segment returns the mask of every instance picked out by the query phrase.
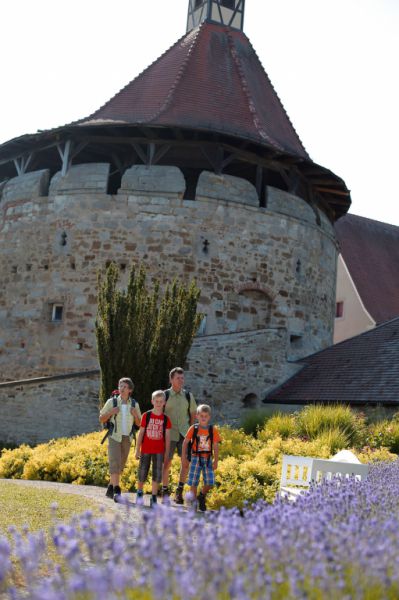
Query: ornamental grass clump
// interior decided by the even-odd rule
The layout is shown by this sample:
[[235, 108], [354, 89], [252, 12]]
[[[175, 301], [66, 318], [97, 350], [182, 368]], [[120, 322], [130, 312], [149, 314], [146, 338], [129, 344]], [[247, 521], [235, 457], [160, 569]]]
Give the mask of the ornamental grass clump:
[[335, 405], [308, 405], [298, 414], [297, 421], [299, 434], [304, 437], [310, 439], [314, 439], [318, 437], [326, 431], [339, 429], [347, 437], [349, 444], [356, 446], [364, 442], [365, 428], [364, 416], [351, 410], [349, 406]]
[[382, 600], [399, 598], [399, 461], [371, 466], [368, 479], [361, 482], [354, 479], [328, 481], [314, 487], [294, 503], [279, 499], [271, 506], [261, 501], [249, 509], [220, 511], [200, 516], [162, 506], [151, 511], [144, 509], [133, 518], [128, 512], [113, 520], [97, 517], [88, 512], [75, 518], [69, 524], [55, 523], [49, 543], [42, 533], [13, 532], [11, 542], [0, 537], [0, 583], [2, 595], [17, 600], [114, 600], [121, 598], [144, 600], [283, 600]]
[[324, 446], [328, 448], [329, 455], [332, 455], [343, 449], [348, 448], [350, 444], [349, 436], [345, 432], [338, 428], [331, 428], [333, 429], [328, 429], [319, 434], [316, 439], [318, 441]]

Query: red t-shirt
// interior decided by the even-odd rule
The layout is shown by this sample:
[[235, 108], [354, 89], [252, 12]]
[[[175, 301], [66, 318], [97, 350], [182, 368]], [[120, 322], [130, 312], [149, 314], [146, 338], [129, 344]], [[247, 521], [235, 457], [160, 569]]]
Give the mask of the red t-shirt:
[[[144, 435], [141, 447], [141, 454], [163, 454], [165, 451], [165, 442], [163, 434], [164, 414], [158, 415], [152, 412], [151, 412], [145, 434]], [[142, 414], [141, 427], [145, 428], [146, 424], [146, 419], [148, 419], [148, 413]], [[171, 420], [167, 416], [166, 429], [171, 429]]]

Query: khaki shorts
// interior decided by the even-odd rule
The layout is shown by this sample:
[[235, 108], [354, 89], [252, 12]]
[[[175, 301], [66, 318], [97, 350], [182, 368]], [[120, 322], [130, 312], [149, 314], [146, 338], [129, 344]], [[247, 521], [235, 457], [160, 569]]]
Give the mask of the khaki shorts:
[[180, 437], [178, 441], [172, 441], [171, 439], [170, 443], [169, 460], [173, 460], [172, 459], [176, 449], [177, 450], [178, 456], [181, 457], [182, 455], [182, 450], [184, 439], [184, 438], [180, 433]]
[[122, 441], [118, 442], [114, 440], [110, 437], [108, 439], [108, 453], [110, 474], [118, 474], [122, 473], [126, 463], [129, 453], [131, 445], [130, 436], [122, 436]]

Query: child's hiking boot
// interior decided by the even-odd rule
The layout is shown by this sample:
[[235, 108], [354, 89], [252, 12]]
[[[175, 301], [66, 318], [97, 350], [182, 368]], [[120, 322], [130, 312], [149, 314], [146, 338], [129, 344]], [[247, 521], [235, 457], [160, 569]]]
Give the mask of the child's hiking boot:
[[114, 486], [114, 493], [113, 498], [116, 503], [120, 502], [121, 498], [121, 490], [120, 486]]
[[144, 497], [143, 492], [142, 490], [138, 490], [136, 496], [136, 505], [141, 506], [145, 505], [144, 504]]
[[174, 500], [176, 504], [183, 505], [184, 503], [183, 492], [183, 488], [180, 486], [178, 486], [176, 490]]
[[206, 498], [205, 496], [201, 491], [198, 495], [198, 511], [201, 512], [206, 512], [207, 509], [206, 504]]
[[111, 484], [109, 484], [107, 488], [106, 494], [105, 494], [107, 498], [113, 499], [114, 495], [114, 486]]

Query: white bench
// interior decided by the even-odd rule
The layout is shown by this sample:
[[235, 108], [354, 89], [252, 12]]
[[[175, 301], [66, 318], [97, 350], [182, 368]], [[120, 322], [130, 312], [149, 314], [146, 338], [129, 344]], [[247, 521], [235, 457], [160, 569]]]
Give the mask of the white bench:
[[368, 465], [358, 463], [338, 462], [334, 460], [329, 460], [298, 456], [288, 455], [283, 455], [281, 480], [280, 481], [280, 496], [293, 500], [303, 493], [307, 491], [312, 482], [318, 483], [324, 479], [332, 479], [334, 476], [349, 477], [353, 476], [360, 480], [364, 480], [368, 474]]
[[311, 482], [312, 468], [314, 459], [310, 457], [283, 455], [281, 480], [280, 481], [280, 496], [294, 499], [302, 492], [309, 488]]
[[359, 480], [363, 480], [367, 478], [369, 467], [365, 464], [341, 462], [337, 462], [332, 460], [318, 459], [314, 459], [311, 474], [311, 481], [318, 483], [324, 479], [331, 479], [335, 476], [347, 477], [354, 477]]

